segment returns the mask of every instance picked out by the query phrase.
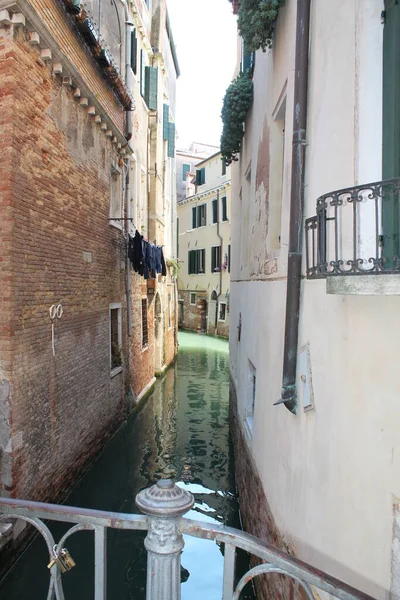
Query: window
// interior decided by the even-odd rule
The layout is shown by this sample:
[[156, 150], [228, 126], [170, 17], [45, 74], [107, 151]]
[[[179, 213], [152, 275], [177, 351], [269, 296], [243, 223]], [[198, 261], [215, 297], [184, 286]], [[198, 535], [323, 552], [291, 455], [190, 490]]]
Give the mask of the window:
[[196, 207], [192, 207], [192, 229], [204, 226], [206, 225], [206, 204], [203, 204]]
[[198, 250], [190, 250], [188, 253], [188, 274], [201, 274], [205, 273], [205, 249], [200, 249]]
[[111, 304], [110, 307], [110, 366], [111, 370], [122, 368], [122, 332], [121, 309], [121, 304]]
[[218, 206], [217, 199], [213, 199], [212, 202], [212, 223], [214, 224], [218, 222]]
[[280, 250], [281, 222], [282, 202], [283, 188], [285, 137], [285, 125], [286, 99], [284, 99], [272, 123], [270, 131], [271, 156], [270, 165], [269, 199], [268, 216], [267, 251]]
[[219, 272], [221, 267], [221, 246], [211, 247], [211, 272]]
[[226, 161], [223, 159], [221, 160], [222, 164], [222, 176], [226, 175]]
[[231, 246], [229, 243], [228, 248], [228, 254], [227, 269], [230, 274], [231, 264]]
[[222, 221], [226, 221], [228, 220], [227, 213], [227, 199], [225, 196], [221, 198], [222, 210]]
[[244, 42], [242, 45], [242, 55], [241, 70], [243, 73], [250, 72], [251, 76], [253, 74], [255, 63], [255, 52], [251, 52], [249, 53], [246, 48]]
[[137, 42], [136, 29], [132, 29], [134, 30], [131, 33], [131, 55], [130, 64], [132, 69], [135, 74], [137, 74]]
[[226, 317], [226, 303], [220, 302], [219, 305], [219, 321], [225, 321]]
[[184, 163], [182, 166], [182, 181], [186, 181], [186, 174], [191, 171], [191, 165], [189, 164]]
[[121, 227], [123, 222], [120, 220], [122, 217], [122, 183], [121, 172], [119, 168], [113, 165], [111, 172], [110, 193], [110, 219], [116, 219], [115, 223], [111, 224]]
[[196, 295], [195, 293], [191, 293], [190, 296], [190, 304], [192, 305], [196, 305]]
[[248, 374], [247, 389], [246, 406], [245, 415], [246, 423], [248, 427], [250, 434], [253, 432], [254, 420], [255, 400], [256, 394], [256, 369], [252, 363], [248, 360]]
[[142, 347], [144, 348], [148, 346], [148, 328], [147, 307], [147, 299], [142, 299]]
[[204, 185], [205, 183], [205, 168], [201, 168], [196, 170], [196, 185]]

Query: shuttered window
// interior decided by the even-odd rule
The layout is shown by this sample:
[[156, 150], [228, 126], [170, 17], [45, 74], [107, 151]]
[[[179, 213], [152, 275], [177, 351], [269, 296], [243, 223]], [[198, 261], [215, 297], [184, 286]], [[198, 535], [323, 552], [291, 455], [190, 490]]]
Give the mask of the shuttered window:
[[206, 204], [203, 204], [192, 208], [192, 229], [204, 226], [206, 225]]
[[211, 247], [211, 271], [214, 272], [219, 272], [221, 267], [221, 246]]
[[205, 182], [205, 168], [201, 168], [196, 170], [196, 185], [203, 185]]
[[147, 307], [147, 299], [142, 299], [142, 347], [144, 347], [148, 346], [148, 328]]
[[143, 98], [145, 95], [145, 70], [146, 66], [145, 61], [145, 52], [142, 50], [140, 50], [140, 92]]
[[170, 122], [168, 125], [168, 157], [173, 158], [174, 158], [175, 154], [175, 124]]
[[224, 159], [222, 159], [222, 176], [225, 175], [226, 175], [226, 163]]
[[144, 98], [147, 105], [150, 110], [157, 110], [157, 103], [158, 81], [158, 69], [154, 67], [146, 66], [145, 69], [145, 85]]
[[163, 108], [163, 137], [164, 141], [169, 139], [169, 105], [164, 103]]
[[213, 224], [217, 223], [218, 219], [218, 208], [217, 199], [213, 199], [215, 200], [212, 200], [212, 222]]
[[228, 220], [227, 211], [227, 201], [226, 197], [222, 197], [221, 199], [222, 209], [222, 221], [226, 221]]
[[182, 181], [186, 181], [186, 175], [191, 169], [191, 165], [189, 164], [185, 164], [185, 162], [182, 166]]
[[205, 249], [197, 249], [195, 250], [190, 250], [188, 253], [188, 274], [201, 274], [205, 273]]
[[231, 265], [231, 246], [229, 243], [228, 248], [228, 261], [227, 268], [229, 273], [230, 273]]
[[131, 57], [130, 64], [132, 69], [135, 74], [137, 74], [137, 42], [136, 29], [134, 29], [131, 33]]

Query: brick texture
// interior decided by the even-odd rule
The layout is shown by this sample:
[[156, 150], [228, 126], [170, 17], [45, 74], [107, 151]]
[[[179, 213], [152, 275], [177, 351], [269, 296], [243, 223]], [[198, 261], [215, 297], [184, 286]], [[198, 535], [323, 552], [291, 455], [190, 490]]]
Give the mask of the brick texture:
[[[0, 441], [8, 419], [1, 419], [8, 406], [11, 440], [0, 464], [0, 493], [33, 500], [56, 501], [62, 498], [123, 419], [125, 412], [125, 370], [110, 378], [110, 303], [121, 303], [124, 341], [126, 319], [124, 255], [125, 248], [121, 231], [109, 225], [109, 210], [111, 163], [116, 160], [112, 146], [71, 95], [51, 74], [51, 68], [39, 61], [39, 51], [28, 44], [23, 29], [0, 29], [0, 147], [2, 159], [0, 169], [0, 380], [10, 385], [10, 394], [0, 402]], [[55, 357], [52, 352], [49, 307], [62, 303], [64, 314], [55, 324]], [[53, 1], [32, 2], [50, 10], [57, 10]], [[12, 462], [11, 477], [7, 473], [6, 456]], [[84, 253], [90, 253], [91, 261], [84, 260]], [[108, 92], [105, 83], [102, 92], [106, 98]], [[123, 360], [127, 355], [127, 348], [122, 348]]]

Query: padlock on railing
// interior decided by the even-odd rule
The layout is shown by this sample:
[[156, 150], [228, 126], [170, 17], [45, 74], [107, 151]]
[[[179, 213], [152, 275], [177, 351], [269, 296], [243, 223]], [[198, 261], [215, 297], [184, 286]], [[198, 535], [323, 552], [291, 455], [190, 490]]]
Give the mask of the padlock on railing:
[[67, 548], [62, 548], [57, 554], [56, 547], [53, 547], [54, 558], [50, 562], [47, 566], [50, 570], [56, 564], [61, 573], [64, 573], [72, 569], [76, 564], [72, 558]]

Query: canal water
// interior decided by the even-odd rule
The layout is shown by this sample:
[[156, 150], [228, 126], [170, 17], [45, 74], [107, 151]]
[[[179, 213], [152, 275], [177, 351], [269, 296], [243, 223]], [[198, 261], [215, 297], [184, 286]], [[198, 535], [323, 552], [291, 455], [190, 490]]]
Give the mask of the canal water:
[[[229, 366], [228, 344], [225, 340], [182, 332], [179, 336], [179, 352], [177, 361], [156, 384], [150, 396], [128, 420], [80, 482], [67, 500], [67, 505], [136, 514], [135, 496], [142, 489], [162, 478], [174, 478], [178, 484], [195, 494], [195, 505], [187, 517], [240, 528], [238, 504], [235, 491], [233, 455], [230, 443], [228, 420]], [[108, 599], [113, 600], [145, 600], [146, 552], [143, 545], [145, 532], [108, 530]], [[182, 600], [220, 600], [222, 595], [223, 559], [222, 549], [214, 542], [185, 536], [185, 546], [182, 556]], [[37, 537], [0, 586], [0, 600], [45, 600], [48, 584], [47, 556], [44, 541]], [[93, 600], [94, 572], [93, 532], [80, 532], [69, 538], [68, 548], [78, 566], [62, 576], [66, 600]], [[65, 524], [49, 524], [57, 541], [66, 529]], [[239, 570], [246, 566], [246, 556], [241, 556]], [[241, 595], [243, 599], [252, 598], [250, 593]]]

